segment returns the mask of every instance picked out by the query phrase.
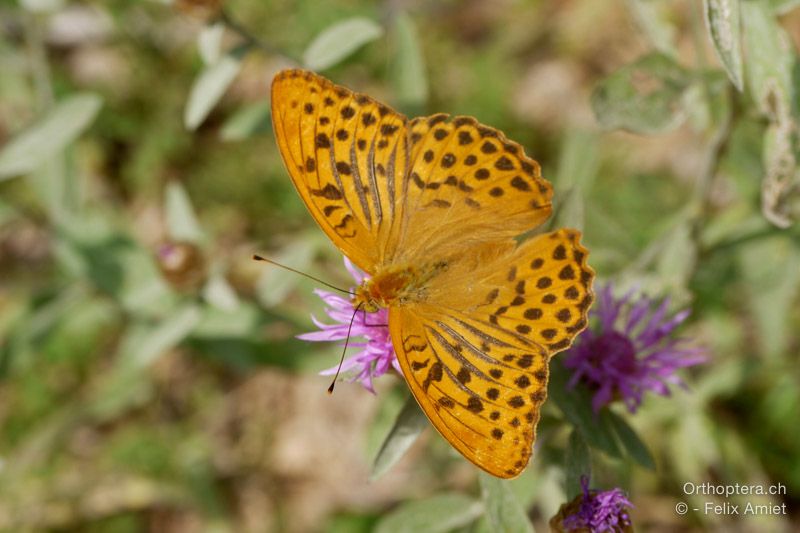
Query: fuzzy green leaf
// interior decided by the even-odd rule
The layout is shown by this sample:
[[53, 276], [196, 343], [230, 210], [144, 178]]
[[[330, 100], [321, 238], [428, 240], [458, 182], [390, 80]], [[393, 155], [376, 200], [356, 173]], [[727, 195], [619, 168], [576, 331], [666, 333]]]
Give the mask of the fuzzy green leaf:
[[486, 515], [491, 531], [499, 533], [533, 533], [533, 527], [524, 510], [509, 486], [509, 482], [481, 472], [479, 478]]
[[373, 463], [371, 479], [376, 479], [380, 477], [386, 472], [405, 454], [421, 433], [429, 424], [427, 418], [418, 405], [414, 398], [410, 397], [406, 402], [385, 439]]
[[307, 68], [318, 71], [332, 67], [353, 53], [367, 43], [380, 38], [383, 34], [383, 28], [372, 20], [362, 17], [356, 17], [335, 23], [324, 30], [314, 39], [303, 54], [303, 62]]
[[165, 202], [166, 224], [171, 240], [198, 243], [203, 239], [203, 232], [197, 219], [189, 197], [182, 185], [177, 182], [172, 182], [167, 185]]
[[703, 5], [706, 25], [715, 50], [729, 77], [738, 90], [743, 91], [742, 43], [740, 21], [740, 0], [704, 0]]
[[224, 141], [238, 141], [246, 139], [255, 134], [262, 133], [270, 131], [270, 106], [268, 102], [258, 102], [246, 105], [237, 111], [225, 121], [220, 131], [220, 138]]
[[591, 406], [591, 395], [587, 389], [579, 385], [572, 389], [567, 389], [568, 372], [560, 362], [554, 361], [551, 365], [550, 382], [548, 386], [548, 393], [567, 419], [580, 431], [582, 436], [589, 445], [605, 452], [614, 457], [621, 457], [621, 452], [614, 437], [613, 430], [605, 419], [594, 412]]
[[196, 129], [205, 119], [224, 94], [237, 75], [241, 67], [241, 59], [238, 54], [231, 53], [221, 58], [215, 63], [204, 68], [193, 84], [184, 113], [184, 124], [187, 129], [192, 130]]
[[406, 502], [384, 516], [376, 526], [375, 533], [443, 533], [470, 524], [484, 512], [484, 507], [481, 501], [456, 493], [446, 493], [432, 496], [425, 499]]
[[623, 129], [637, 133], [652, 134], [665, 132], [677, 127], [685, 119], [684, 96], [691, 83], [688, 73], [672, 59], [660, 53], [652, 53], [610, 75], [595, 88], [591, 97], [591, 104], [596, 117], [601, 126], [608, 129]]
[[642, 466], [650, 470], [655, 470], [655, 462], [653, 457], [646, 445], [640, 438], [636, 432], [627, 422], [624, 418], [611, 411], [607, 411], [604, 415], [608, 418], [626, 452], [638, 463]]
[[10, 141], [0, 152], [0, 181], [35, 170], [75, 140], [92, 122], [101, 108], [102, 100], [97, 94], [84, 93], [72, 96], [64, 100], [51, 109], [45, 116]]
[[575, 429], [570, 433], [565, 454], [566, 497], [570, 500], [582, 492], [580, 481], [582, 476], [591, 476], [591, 457], [589, 449], [579, 430]]
[[429, 89], [424, 57], [421, 48], [418, 33], [413, 21], [406, 13], [402, 11], [394, 20], [393, 34], [394, 54], [392, 68], [392, 78], [398, 102], [401, 108], [415, 109], [420, 108], [426, 103], [429, 95]]

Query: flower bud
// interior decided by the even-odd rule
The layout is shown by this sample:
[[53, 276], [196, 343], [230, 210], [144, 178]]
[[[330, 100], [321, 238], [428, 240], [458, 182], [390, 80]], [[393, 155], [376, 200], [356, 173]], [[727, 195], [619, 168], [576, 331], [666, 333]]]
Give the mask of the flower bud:
[[160, 270], [169, 283], [179, 290], [192, 290], [198, 288], [206, 278], [206, 267], [203, 255], [199, 248], [195, 244], [184, 242], [168, 242], [158, 246], [157, 259]]

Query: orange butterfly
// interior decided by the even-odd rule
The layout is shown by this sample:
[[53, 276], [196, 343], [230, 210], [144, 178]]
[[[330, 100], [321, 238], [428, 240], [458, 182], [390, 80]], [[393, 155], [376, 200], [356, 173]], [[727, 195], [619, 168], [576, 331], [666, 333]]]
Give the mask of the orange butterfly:
[[298, 192], [318, 224], [346, 256], [371, 277], [355, 291], [354, 305], [370, 311], [389, 307], [389, 330], [400, 365], [414, 397], [438, 431], [466, 458], [492, 475], [507, 478], [519, 475], [530, 459], [540, 407], [545, 400], [550, 356], [566, 348], [586, 325], [593, 277], [578, 231], [565, 229], [539, 235], [519, 244], [513, 238], [541, 224], [551, 213], [552, 186], [540, 176], [540, 166], [498, 130], [481, 125], [474, 118], [441, 114], [411, 120], [367, 96], [350, 91], [306, 70], [283, 70], [272, 83], [272, 121], [281, 154]]

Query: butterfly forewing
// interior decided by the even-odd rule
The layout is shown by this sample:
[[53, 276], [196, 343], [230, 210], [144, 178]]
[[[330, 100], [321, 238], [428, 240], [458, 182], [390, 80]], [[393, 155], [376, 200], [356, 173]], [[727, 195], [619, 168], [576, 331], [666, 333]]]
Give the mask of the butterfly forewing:
[[[511, 238], [540, 224], [551, 214], [552, 187], [541, 177], [539, 165], [525, 155], [521, 146], [508, 140], [500, 131], [479, 124], [474, 118], [439, 114], [412, 120], [409, 125], [410, 159], [404, 225], [401, 235], [400, 258], [414, 260], [410, 253], [442, 254], [454, 244], [462, 243], [471, 246], [470, 239], [496, 242]], [[436, 231], [430, 231], [432, 219], [436, 221]]]
[[395, 221], [398, 209], [402, 206], [401, 194], [407, 163], [406, 118], [368, 97], [335, 85], [325, 79], [307, 71], [289, 70], [278, 74], [272, 83], [272, 114], [274, 128], [282, 157], [297, 189], [317, 222], [338, 247], [361, 268], [372, 273], [384, 260], [389, 243], [398, 241], [391, 236], [398, 231]]

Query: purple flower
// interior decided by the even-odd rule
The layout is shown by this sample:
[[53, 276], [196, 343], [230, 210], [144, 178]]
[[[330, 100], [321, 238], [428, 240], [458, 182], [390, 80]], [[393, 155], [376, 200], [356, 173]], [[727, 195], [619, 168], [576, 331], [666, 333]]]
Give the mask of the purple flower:
[[552, 530], [565, 532], [584, 531], [593, 533], [608, 532], [619, 532], [632, 531], [632, 526], [627, 509], [634, 507], [625, 496], [622, 490], [618, 488], [606, 491], [589, 490], [589, 477], [581, 476], [581, 483], [583, 492], [569, 503], [563, 504], [556, 515], [551, 519], [550, 523]]
[[568, 384], [572, 388], [581, 380], [594, 391], [592, 406], [595, 411], [617, 399], [623, 399], [630, 412], [635, 412], [641, 403], [643, 395], [648, 390], [664, 396], [669, 395], [668, 383], [684, 385], [676, 373], [678, 369], [698, 364], [707, 360], [701, 347], [687, 346], [687, 339], [672, 336], [673, 331], [689, 316], [690, 310], [683, 310], [668, 318], [667, 313], [669, 298], [658, 304], [642, 295], [634, 296], [634, 290], [619, 298], [614, 298], [611, 283], [598, 290], [598, 298], [589, 316], [596, 318], [596, 323], [581, 334], [576, 344], [568, 351], [564, 360], [565, 366], [574, 372]]
[[[314, 292], [328, 305], [325, 311], [334, 324], [327, 324], [322, 322], [312, 315], [312, 320], [320, 331], [298, 335], [299, 339], [311, 341], [333, 341], [346, 339], [352, 318], [351, 338], [362, 338], [363, 342], [349, 342], [348, 347], [363, 348], [360, 352], [345, 359], [341, 368], [341, 372], [356, 371], [351, 381], [358, 381], [369, 391], [375, 393], [373, 379], [382, 375], [393, 367], [396, 371], [401, 372], [392, 343], [388, 327], [388, 309], [381, 309], [373, 313], [367, 313], [361, 310], [354, 316], [354, 307], [351, 300], [325, 290], [316, 289]], [[366, 279], [366, 275], [345, 257], [345, 266], [359, 286]], [[320, 372], [321, 375], [335, 375], [338, 366]]]

